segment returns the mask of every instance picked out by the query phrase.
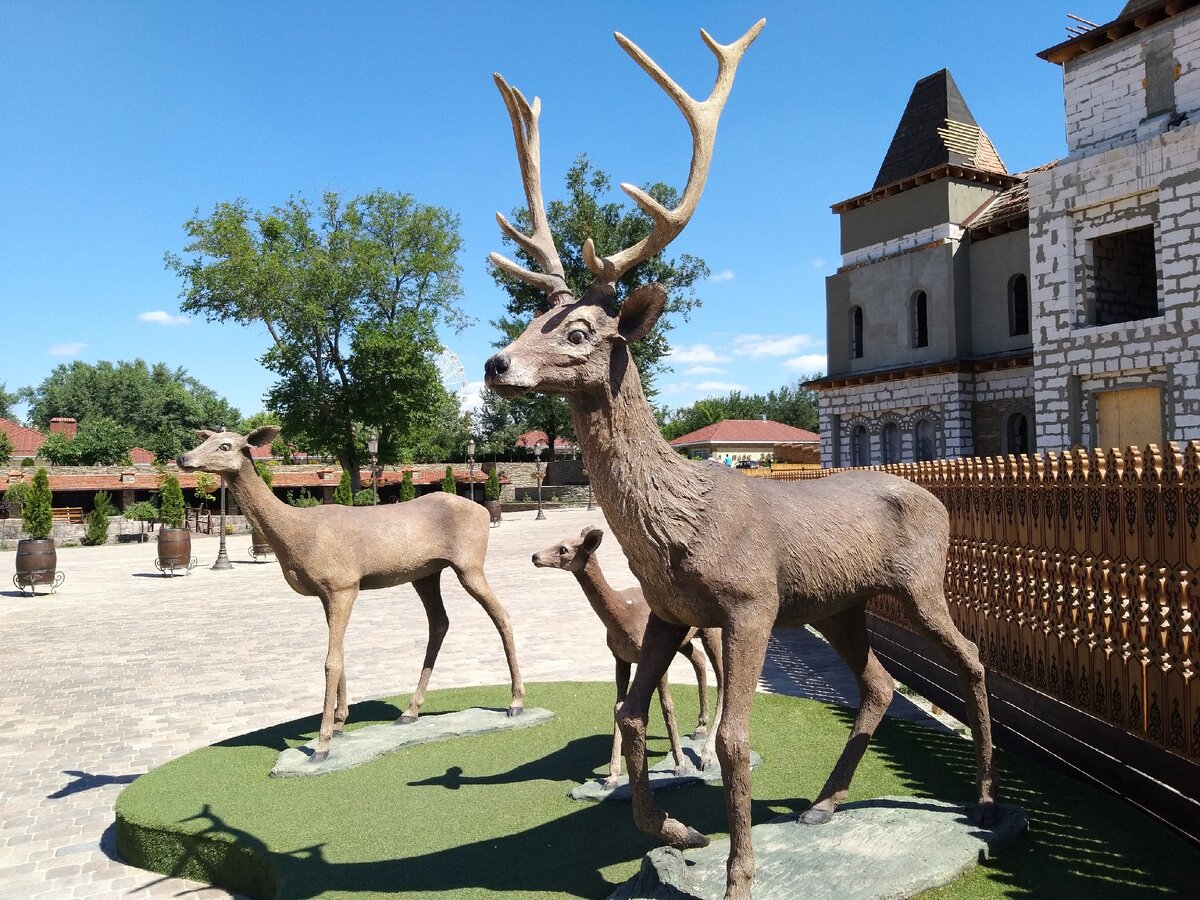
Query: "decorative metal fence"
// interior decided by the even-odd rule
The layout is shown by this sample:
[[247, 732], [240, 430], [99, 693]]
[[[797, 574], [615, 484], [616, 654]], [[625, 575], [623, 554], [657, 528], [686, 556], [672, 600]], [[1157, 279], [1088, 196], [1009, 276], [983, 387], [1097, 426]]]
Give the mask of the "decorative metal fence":
[[[1200, 764], [1200, 654], [1196, 639], [1198, 595], [1194, 575], [1200, 567], [1200, 441], [1174, 445], [1111, 452], [1081, 450], [1032, 456], [950, 460], [876, 467], [914, 481], [938, 496], [950, 512], [951, 546], [945, 581], [948, 601], [959, 628], [978, 645], [989, 669], [1190, 762]], [[898, 625], [906, 625], [904, 610], [890, 596], [873, 599], [870, 612]], [[781, 481], [825, 477], [838, 470], [778, 473]]]

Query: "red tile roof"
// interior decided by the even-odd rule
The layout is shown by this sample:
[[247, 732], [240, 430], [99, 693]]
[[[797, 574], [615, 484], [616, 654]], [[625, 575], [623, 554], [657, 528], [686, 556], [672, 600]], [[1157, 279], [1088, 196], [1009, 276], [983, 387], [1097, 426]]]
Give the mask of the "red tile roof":
[[[519, 447], [533, 448], [536, 443], [540, 442], [545, 446], [548, 441], [546, 433], [540, 430], [533, 430], [520, 435], [514, 444]], [[575, 448], [573, 442], [563, 438], [556, 438], [555, 445], [556, 451], [568, 452]]]
[[46, 436], [42, 433], [33, 429], [27, 428], [9, 420], [0, 418], [0, 429], [9, 439], [13, 447], [12, 455], [16, 458], [29, 457], [35, 457], [37, 451], [46, 440]]
[[770, 420], [753, 419], [749, 420], [723, 420], [672, 440], [670, 444], [675, 447], [693, 446], [703, 444], [753, 444], [770, 445], [788, 442], [819, 442], [820, 438], [818, 434]]

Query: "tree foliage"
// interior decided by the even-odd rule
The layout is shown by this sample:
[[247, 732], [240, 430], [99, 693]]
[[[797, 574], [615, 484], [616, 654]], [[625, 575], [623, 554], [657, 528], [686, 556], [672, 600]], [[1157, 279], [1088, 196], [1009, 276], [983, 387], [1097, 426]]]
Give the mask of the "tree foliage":
[[0, 418], [9, 419], [13, 419], [13, 407], [20, 399], [19, 395], [6, 390], [6, 383], [0, 381]]
[[484, 496], [487, 501], [496, 501], [500, 499], [501, 493], [501, 485], [498, 468], [493, 467], [488, 474], [484, 487]]
[[8, 464], [11, 461], [14, 448], [6, 432], [0, 432], [0, 465]]
[[402, 502], [415, 499], [415, 486], [412, 480], [412, 470], [406, 469], [403, 473], [401, 483], [399, 489], [399, 500]]
[[351, 477], [349, 471], [343, 470], [337, 487], [334, 489], [332, 498], [334, 503], [347, 506], [353, 505], [353, 499], [354, 491], [351, 482]]
[[94, 507], [87, 517], [85, 532], [81, 540], [84, 545], [89, 546], [103, 545], [107, 542], [110, 516], [116, 513], [115, 507], [112, 503], [110, 494], [106, 491], [98, 491], [94, 497]]
[[802, 387], [802, 383], [797, 382], [764, 394], [743, 394], [737, 390], [723, 396], [705, 398], [687, 407], [668, 412], [662, 416], [661, 427], [664, 438], [671, 440], [711, 424], [728, 419], [757, 419], [765, 415], [767, 419], [817, 433], [819, 425], [817, 392]]
[[23, 508], [23, 529], [34, 539], [44, 539], [49, 537], [53, 529], [52, 493], [49, 487], [47, 470], [39, 467], [34, 477], [32, 487]]
[[452, 466], [447, 465], [442, 483], [442, 490], [447, 493], [457, 494], [457, 483]]
[[92, 413], [81, 423], [73, 437], [60, 433], [51, 433], [38, 451], [39, 455], [57, 466], [84, 465], [115, 465], [130, 462], [130, 450], [135, 446], [136, 439], [133, 429], [120, 423], [106, 415]]
[[182, 309], [215, 321], [265, 325], [273, 343], [261, 362], [278, 377], [267, 398], [290, 438], [305, 450], [336, 455], [356, 487], [360, 465], [368, 459], [363, 435], [370, 430], [379, 434], [379, 461], [395, 463], [400, 447], [409, 445], [412, 433], [431, 423], [430, 411], [444, 393], [432, 358], [441, 350], [434, 328], [439, 321], [459, 329], [468, 322], [456, 305], [461, 297], [458, 220], [449, 210], [421, 204], [409, 195], [377, 191], [348, 201], [329, 191], [315, 205], [300, 197], [266, 211], [250, 210], [243, 201], [219, 203], [208, 217], [196, 216], [185, 224], [188, 258], [168, 253], [166, 263], [184, 281]]
[[[584, 261], [583, 246], [590, 237], [599, 255], [606, 256], [638, 242], [651, 232], [652, 220], [635, 205], [606, 200], [612, 186], [608, 174], [593, 167], [586, 154], [579, 155], [565, 176], [567, 198], [548, 202], [546, 214], [570, 289], [579, 298], [594, 278]], [[686, 321], [691, 311], [702, 303], [695, 288], [710, 272], [704, 261], [685, 253], [671, 260], [662, 252], [628, 271], [616, 284], [615, 309], [619, 309], [629, 291], [643, 284], [657, 282], [668, 291], [667, 309], [651, 332], [631, 347], [647, 396], [654, 397], [654, 378], [665, 369], [664, 359], [669, 351], [667, 336], [677, 316]], [[492, 266], [493, 280], [508, 293], [507, 315], [492, 323], [503, 335], [505, 344], [520, 334], [546, 301], [541, 292]], [[572, 438], [565, 399], [531, 395], [513, 402], [513, 413], [522, 430], [544, 430], [552, 444], [557, 437]], [[679, 198], [677, 190], [661, 183], [644, 186], [648, 194], [668, 208], [674, 208]], [[501, 238], [508, 254], [528, 269], [538, 268], [529, 255], [506, 236]], [[516, 209], [511, 219], [528, 232], [530, 219], [526, 209]]]
[[29, 404], [31, 424], [45, 431], [53, 417], [73, 417], [79, 421], [78, 441], [89, 428], [100, 429], [103, 421], [104, 440], [97, 431], [96, 442], [103, 450], [77, 448], [68, 452], [97, 463], [96, 455], [112, 458], [110, 439], [127, 442], [122, 453], [137, 445], [154, 453], [161, 463], [174, 458], [194, 441], [194, 431], [223, 424], [231, 429], [239, 426], [239, 411], [181, 368], [172, 369], [162, 362], [151, 365], [139, 359], [132, 361], [60, 364], [38, 386], [22, 388], [19, 396]]
[[186, 513], [184, 500], [180, 483], [177, 477], [171, 474], [166, 474], [163, 479], [160, 508], [161, 516], [163, 523], [172, 528], [182, 528]]

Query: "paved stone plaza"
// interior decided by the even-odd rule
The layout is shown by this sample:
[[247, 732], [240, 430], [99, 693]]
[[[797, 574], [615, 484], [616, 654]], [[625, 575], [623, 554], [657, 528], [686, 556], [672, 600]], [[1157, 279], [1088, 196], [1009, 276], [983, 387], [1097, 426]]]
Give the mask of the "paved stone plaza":
[[[195, 539], [199, 566], [187, 577], [164, 578], [155, 571], [153, 544], [59, 549], [59, 565], [67, 581], [54, 596], [23, 597], [12, 588], [0, 592], [0, 718], [5, 728], [0, 747], [0, 895], [19, 898], [226, 897], [226, 892], [124, 866], [113, 855], [113, 805], [122, 788], [139, 775], [184, 753], [226, 738], [321, 710], [326, 627], [319, 601], [292, 593], [275, 563], [257, 564], [248, 556], [248, 536], [228, 539], [232, 571], [212, 571], [217, 539]], [[531, 566], [531, 553], [588, 525], [605, 525], [601, 511], [551, 510], [543, 522], [530, 513], [508, 514], [492, 533], [486, 574], [511, 616], [529, 705], [537, 705], [538, 681], [612, 679], [613, 667], [602, 629], [570, 573]], [[350, 702], [412, 691], [426, 641], [426, 621], [413, 589], [406, 586], [360, 595], [345, 641]], [[442, 583], [451, 625], [429, 688], [508, 683], [499, 637], [481, 609], [448, 573]], [[818, 638], [795, 628], [773, 637], [761, 688], [852, 705], [857, 696], [847, 671]], [[634, 584], [616, 540], [607, 540], [597, 554], [614, 587]], [[933, 722], [898, 695], [891, 712]], [[670, 672], [675, 682], [695, 681], [690, 666], [680, 658]], [[0, 553], [0, 576], [10, 585], [14, 553]]]

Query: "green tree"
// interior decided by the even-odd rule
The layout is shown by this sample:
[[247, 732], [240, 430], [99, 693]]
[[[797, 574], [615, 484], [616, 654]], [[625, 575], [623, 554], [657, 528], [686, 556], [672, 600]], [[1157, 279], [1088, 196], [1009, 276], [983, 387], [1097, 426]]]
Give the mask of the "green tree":
[[342, 505], [349, 506], [353, 505], [353, 490], [350, 473], [343, 469], [339, 483], [333, 493], [333, 502]]
[[447, 465], [444, 478], [442, 484], [442, 490], [448, 493], [457, 494], [457, 484], [452, 465]]
[[108, 540], [109, 517], [115, 514], [116, 510], [112, 503], [109, 493], [105, 491], [98, 491], [94, 497], [94, 507], [87, 517], [85, 533], [82, 539], [83, 544], [89, 546], [103, 545]]
[[292, 491], [287, 491], [287, 502], [292, 506], [299, 508], [309, 508], [322, 505], [320, 499], [314, 496], [305, 488], [301, 488], [298, 493], [294, 495]]
[[482, 403], [477, 414], [478, 432], [480, 436], [479, 451], [481, 459], [491, 456], [494, 460], [502, 455], [508, 458], [521, 432], [514, 402], [506, 399], [486, 387], [481, 394]]
[[176, 476], [169, 474], [164, 477], [161, 493], [161, 517], [166, 526], [173, 528], [179, 528], [183, 526], [186, 510], [180, 482]]
[[14, 448], [7, 434], [0, 431], [0, 465], [8, 464], [11, 461]]
[[52, 493], [49, 487], [47, 470], [39, 467], [34, 477], [32, 488], [24, 505], [23, 512], [23, 529], [34, 539], [44, 539], [49, 537], [53, 529]]
[[[53, 417], [74, 417], [79, 423], [78, 440], [95, 419], [107, 420], [130, 432], [129, 444], [123, 449], [140, 446], [154, 453], [161, 463], [168, 461], [193, 444], [195, 430], [223, 425], [230, 428], [238, 428], [240, 416], [236, 408], [180, 368], [172, 369], [162, 362], [150, 365], [140, 359], [132, 361], [87, 363], [80, 361], [59, 365], [38, 386], [21, 388], [20, 397], [29, 404], [31, 424], [45, 431]], [[104, 426], [111, 434], [112, 424]]]
[[484, 487], [484, 496], [486, 500], [491, 501], [499, 500], [501, 495], [501, 485], [498, 468], [493, 467], [488, 474], [488, 477]]
[[255, 460], [254, 465], [255, 469], [260, 478], [264, 481], [268, 488], [273, 488], [273, 474], [272, 467], [262, 460]]
[[131, 450], [135, 445], [135, 437], [132, 429], [103, 414], [92, 414], [83, 420], [74, 436], [68, 437], [61, 433], [50, 433], [38, 453], [56, 466], [79, 465], [116, 465], [127, 461]]
[[216, 500], [216, 492], [219, 488], [220, 483], [216, 475], [208, 472], [196, 471], [194, 475], [194, 484], [193, 493], [197, 503], [197, 508], [201, 508], [205, 502], [210, 503]]
[[412, 480], [412, 470], [405, 469], [403, 473], [399, 491], [399, 498], [401, 502], [412, 500], [415, 498], [415, 487]]
[[367, 487], [353, 493], [353, 506], [369, 506], [373, 505], [375, 496], [372, 490]]
[[20, 395], [6, 391], [6, 384], [0, 381], [0, 418], [13, 420], [13, 407], [20, 399]]
[[458, 218], [448, 210], [421, 204], [409, 195], [377, 191], [348, 201], [329, 191], [315, 205], [300, 197], [266, 211], [250, 210], [243, 201], [219, 203], [208, 217], [196, 216], [185, 224], [188, 258], [168, 253], [165, 264], [184, 280], [182, 309], [215, 320], [265, 326], [273, 342], [261, 362], [279, 378], [266, 398], [292, 441], [316, 452], [335, 454], [357, 489], [360, 466], [368, 457], [362, 436], [367, 429], [379, 433], [379, 461], [393, 464], [402, 446], [412, 446], [411, 433], [430, 423], [431, 399], [442, 390], [433, 359], [441, 348], [434, 329], [438, 321], [459, 329], [468, 322], [456, 304], [461, 299]]

